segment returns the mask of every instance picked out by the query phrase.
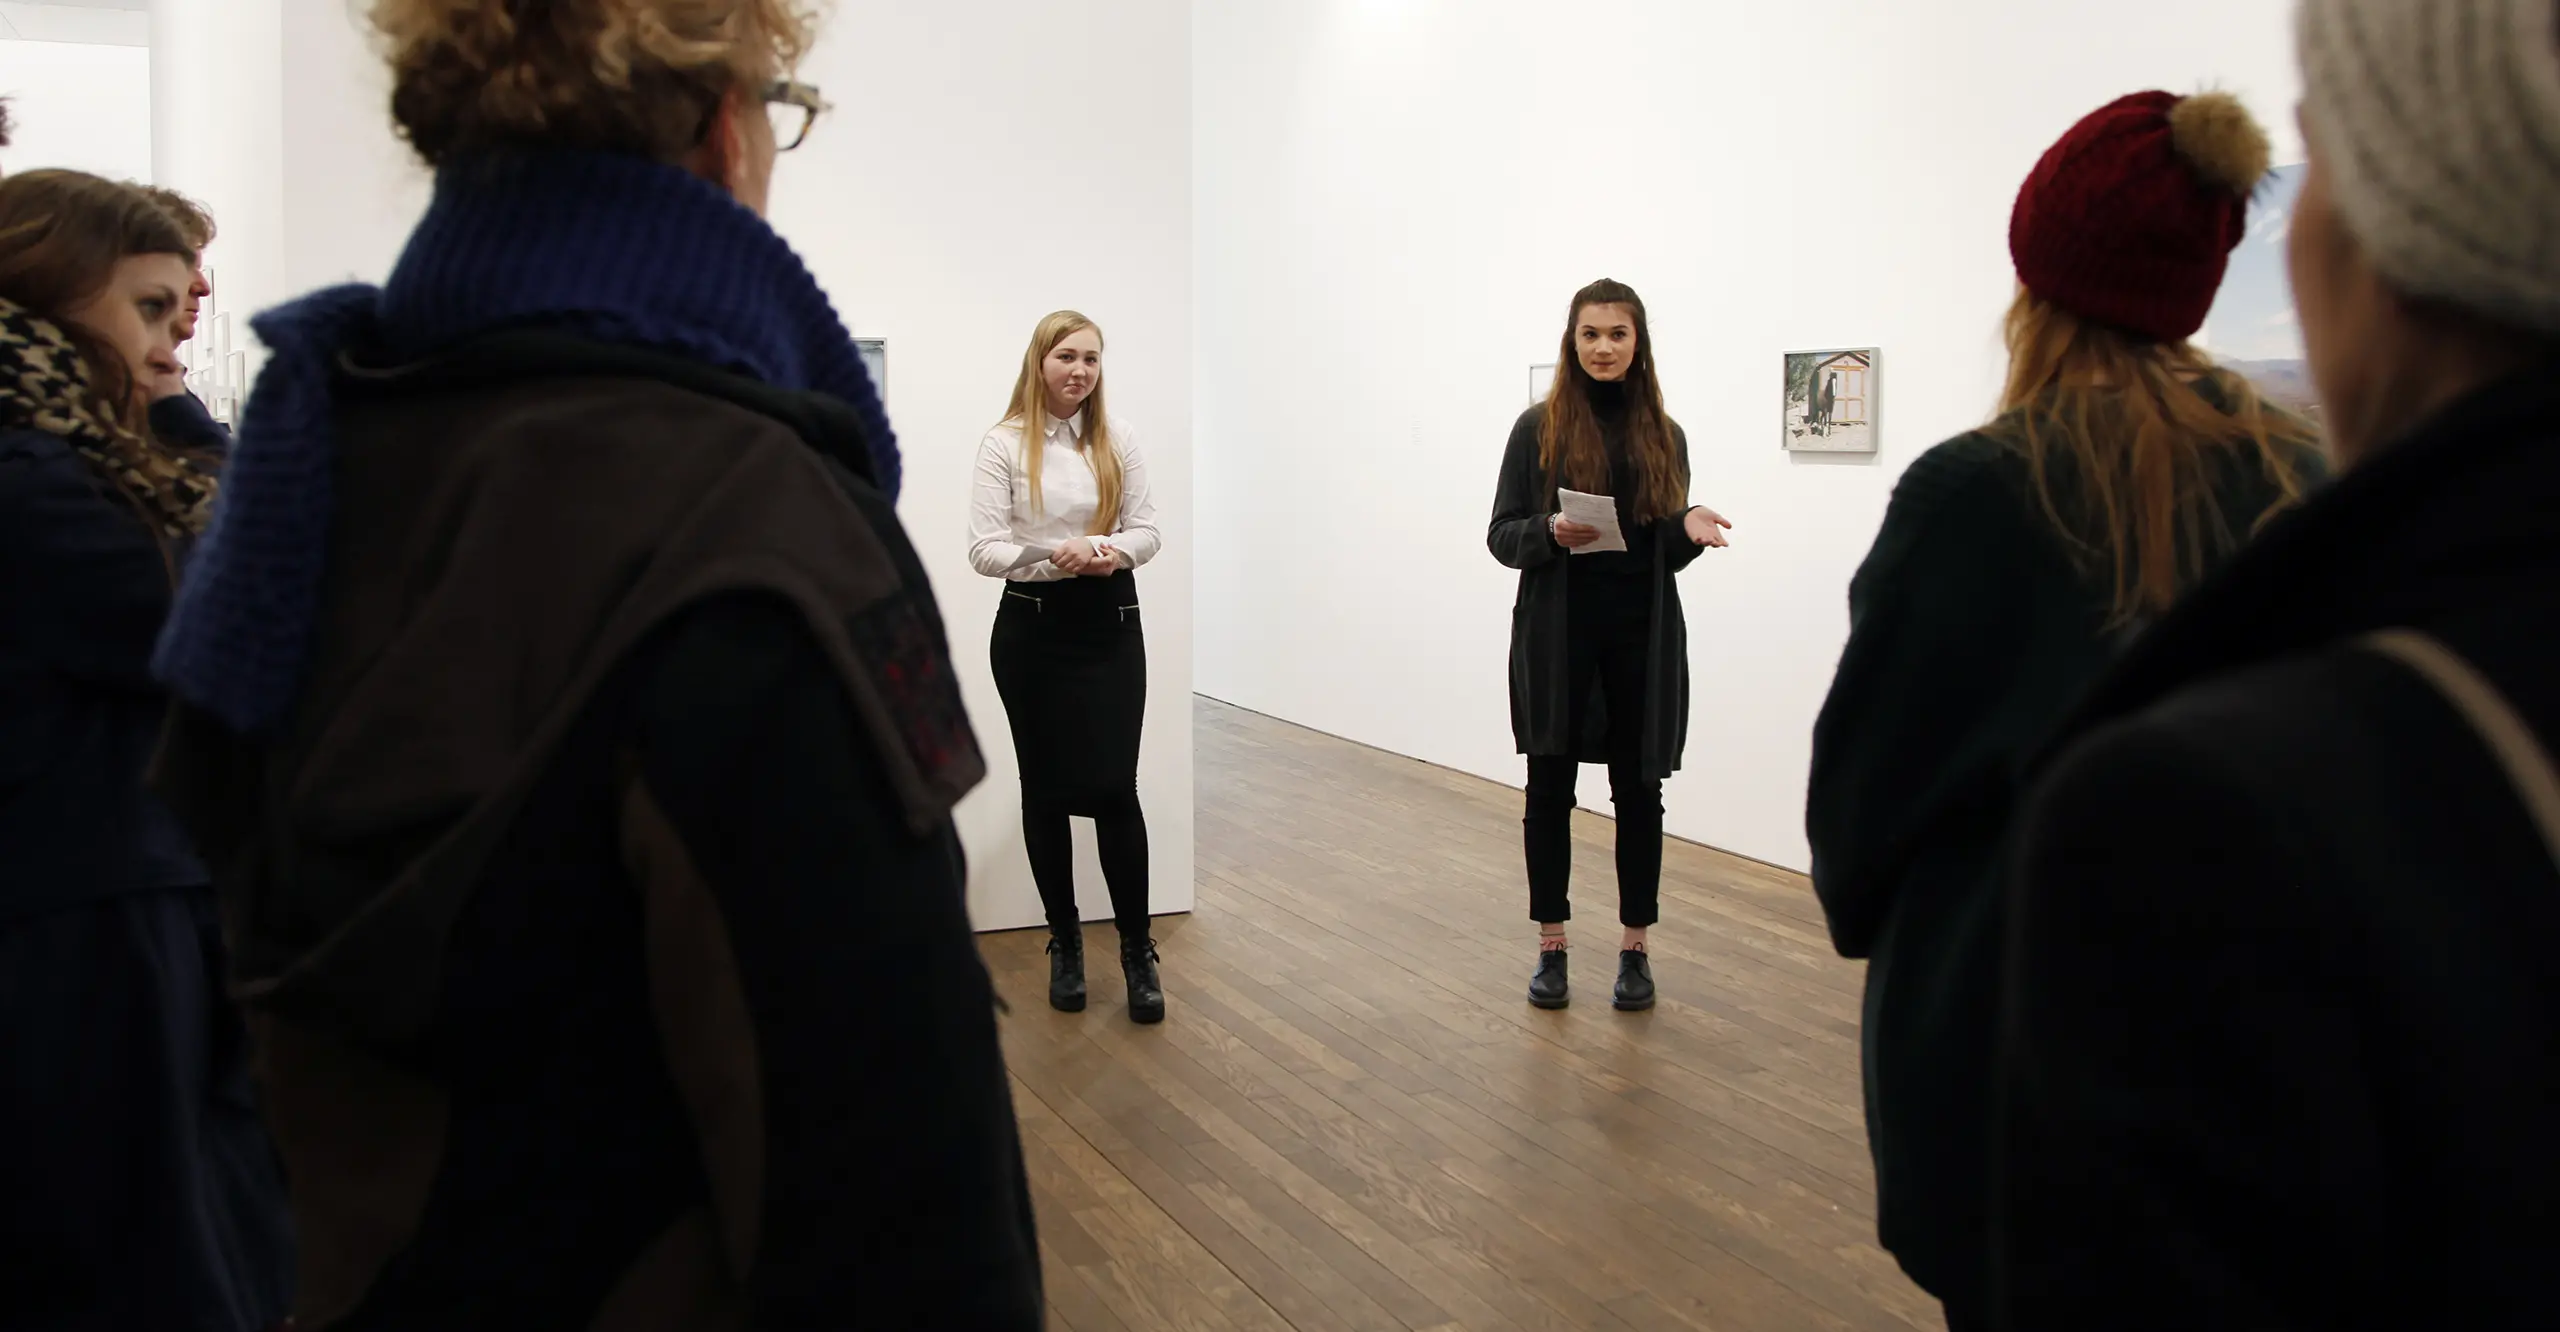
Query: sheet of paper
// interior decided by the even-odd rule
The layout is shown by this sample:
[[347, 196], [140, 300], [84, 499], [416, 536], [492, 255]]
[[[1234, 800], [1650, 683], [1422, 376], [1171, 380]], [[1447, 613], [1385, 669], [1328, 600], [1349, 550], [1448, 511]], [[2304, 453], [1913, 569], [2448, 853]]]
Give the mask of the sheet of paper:
[[1589, 494], [1568, 490], [1559, 490], [1559, 506], [1564, 520], [1599, 529], [1601, 534], [1595, 542], [1570, 552], [1577, 555], [1605, 552], [1623, 552], [1629, 549], [1619, 522], [1617, 509], [1613, 497]]
[[1048, 560], [1055, 554], [1054, 549], [1050, 548], [1026, 546], [1006, 572], [1011, 573], [1035, 566]]

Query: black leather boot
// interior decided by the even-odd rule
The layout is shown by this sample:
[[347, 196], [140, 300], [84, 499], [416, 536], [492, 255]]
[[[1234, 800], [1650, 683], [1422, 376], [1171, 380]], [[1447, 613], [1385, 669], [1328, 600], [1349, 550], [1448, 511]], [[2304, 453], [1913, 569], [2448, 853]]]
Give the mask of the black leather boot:
[[1656, 991], [1649, 964], [1649, 954], [1642, 950], [1622, 950], [1619, 972], [1614, 991], [1614, 1007], [1620, 1011], [1642, 1011], [1651, 1009], [1655, 1005]]
[[1564, 1009], [1569, 1003], [1569, 989], [1567, 975], [1567, 955], [1564, 949], [1542, 949], [1529, 989], [1529, 1001], [1537, 1008], [1548, 1010]]
[[1088, 1005], [1084, 969], [1084, 948], [1082, 934], [1079, 930], [1054, 933], [1048, 947], [1051, 963], [1050, 1002], [1054, 1009], [1064, 1012], [1081, 1012]]
[[1166, 1006], [1158, 972], [1159, 957], [1153, 940], [1124, 941], [1121, 946], [1121, 957], [1128, 994], [1131, 1021], [1141, 1024], [1159, 1023], [1165, 1018]]

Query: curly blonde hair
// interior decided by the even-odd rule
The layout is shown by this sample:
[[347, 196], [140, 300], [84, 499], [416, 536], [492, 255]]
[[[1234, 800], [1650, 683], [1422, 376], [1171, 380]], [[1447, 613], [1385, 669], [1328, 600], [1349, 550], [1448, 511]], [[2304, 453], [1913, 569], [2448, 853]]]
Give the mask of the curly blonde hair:
[[543, 144], [677, 161], [698, 145], [722, 98], [737, 88], [754, 89], [793, 70], [813, 39], [817, 16], [806, 0], [375, 0], [370, 19], [385, 44], [393, 73], [392, 115], [401, 132], [431, 167], [475, 149], [515, 144]]

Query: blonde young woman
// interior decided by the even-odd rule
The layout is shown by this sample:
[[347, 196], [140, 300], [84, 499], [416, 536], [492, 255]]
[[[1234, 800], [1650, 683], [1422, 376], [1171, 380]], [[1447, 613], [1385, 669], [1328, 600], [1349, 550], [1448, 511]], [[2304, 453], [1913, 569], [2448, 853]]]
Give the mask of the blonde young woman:
[[1875, 545], [1850, 586], [1850, 639], [1815, 731], [1807, 821], [1815, 883], [1840, 952], [1870, 961], [1864, 1013], [1865, 1089], [1884, 1244], [1962, 1330], [1986, 1322], [1991, 1070], [2004, 915], [2000, 867], [2020, 765], [2128, 639], [2242, 546], [2320, 467], [2307, 430], [2189, 344], [2213, 302], [2269, 156], [2265, 134], [2235, 99], [2143, 93], [2104, 106], [2060, 139], [2018, 195], [2010, 237], [2021, 286], [2007, 326], [2011, 373], [1997, 418], [1916, 458], [1898, 484]]
[[1028, 346], [1006, 418], [980, 444], [970, 522], [972, 565], [982, 574], [1007, 581], [993, 635], [993, 667], [1011, 727], [1021, 774], [1024, 840], [1052, 934], [1051, 1005], [1063, 1012], [1086, 1007], [1081, 921], [1073, 879], [1071, 817], [1091, 817], [1117, 928], [1131, 1019], [1142, 1024], [1162, 1021], [1165, 1010], [1148, 912], [1148, 842], [1136, 781], [1146, 690], [1146, 663], [1135, 574], [1161, 547], [1145, 465], [1126, 429], [1104, 406], [1102, 332], [1084, 315], [1062, 310], [1041, 320]]

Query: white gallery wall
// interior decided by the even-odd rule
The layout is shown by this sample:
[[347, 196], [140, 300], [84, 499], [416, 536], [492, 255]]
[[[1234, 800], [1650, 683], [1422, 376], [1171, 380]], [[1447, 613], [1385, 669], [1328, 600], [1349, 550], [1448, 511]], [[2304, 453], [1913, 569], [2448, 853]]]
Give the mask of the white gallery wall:
[[[2015, 289], [2004, 241], [2013, 194], [2035, 159], [2074, 119], [2124, 91], [2220, 86], [2242, 94], [2293, 152], [2290, 6], [2274, 0], [2165, 0], [2136, 12], [2077, 0], [1838, 0], [1819, 6], [1679, 0], [1568, 7], [1525, 0], [1307, 0], [1299, 5], [1198, 5], [1194, 41], [1200, 551], [1199, 678], [1202, 693], [1383, 748], [1519, 785], [1508, 720], [1505, 654], [1515, 578], [1483, 546], [1497, 464], [1535, 363], [1554, 361], [1572, 291], [1603, 275], [1632, 283], [1649, 302], [1669, 407], [1693, 443], [1696, 498], [1734, 520], [1733, 544], [1683, 575], [1695, 693], [1686, 767], [1666, 792], [1671, 832], [1762, 860], [1804, 868], [1802, 808], [1810, 731], [1846, 633], [1845, 590], [1902, 467], [1930, 444], [1986, 419], [1999, 386], [1998, 321]], [[1845, 461], [1786, 455], [1779, 440], [1783, 351], [1880, 345], [1881, 457]], [[1583, 797], [1605, 811], [1606, 782], [1591, 773]]]
[[69, 168], [122, 179], [149, 180], [151, 175], [150, 70], [148, 52], [141, 46], [46, 39], [0, 40], [0, 95], [10, 98], [14, 132], [12, 146], [0, 152], [0, 168], [12, 173], [42, 168]]
[[[987, 639], [1000, 588], [968, 569], [964, 523], [976, 445], [1002, 411], [1033, 323], [1053, 308], [1080, 307], [1106, 328], [1111, 399], [1147, 454], [1167, 537], [1166, 553], [1142, 573], [1152, 682], [1141, 780], [1152, 832], [1155, 909], [1185, 911], [1192, 905], [1191, 564], [1190, 10], [1186, 0], [1117, 0], [1109, 5], [1055, 6], [1020, 0], [840, 0], [803, 72], [837, 104], [806, 145], [778, 164], [771, 220], [807, 261], [857, 335], [888, 339], [888, 407], [907, 456], [902, 512], [940, 597], [971, 714], [994, 772], [958, 813], [971, 861], [971, 915], [982, 929], [1030, 926], [1043, 918], [1021, 845], [1015, 763], [988, 663]], [[346, 0], [153, 0], [161, 179], [212, 203], [225, 229], [215, 256], [228, 307], [245, 313], [332, 281], [384, 279], [429, 195], [430, 180], [389, 128], [387, 78]], [[1080, 828], [1083, 904], [1091, 918], [1109, 915], [1087, 828]]]
[[281, 83], [283, 274], [288, 294], [349, 281], [380, 282], [386, 278], [430, 197], [432, 176], [397, 135], [389, 118], [390, 75], [361, 19], [371, 5], [343, 0], [258, 0], [280, 7], [281, 66], [292, 74]]

